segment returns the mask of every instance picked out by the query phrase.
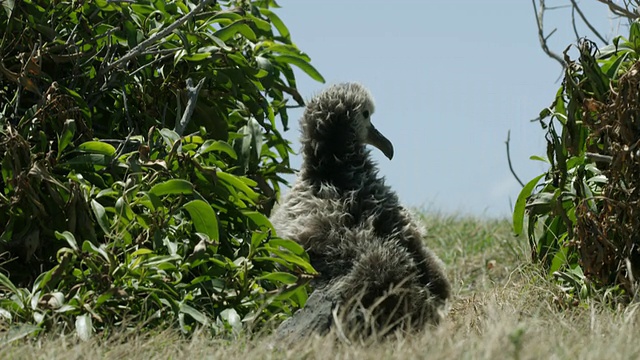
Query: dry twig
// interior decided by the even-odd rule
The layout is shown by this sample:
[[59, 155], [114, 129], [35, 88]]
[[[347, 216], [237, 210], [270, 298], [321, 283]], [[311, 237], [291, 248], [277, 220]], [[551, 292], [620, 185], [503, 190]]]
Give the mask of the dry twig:
[[[614, 1], [610, 0], [596, 0], [608, 6], [611, 11], [615, 14], [621, 16], [631, 19], [636, 19], [638, 16], [638, 14], [634, 12], [629, 10], [628, 8], [617, 5]], [[625, 4], [627, 4], [626, 1]]]
[[[574, 11], [577, 12], [580, 17], [584, 23], [597, 38], [601, 41], [606, 44], [607, 40], [599, 33], [587, 18], [582, 11], [575, 0], [571, 0], [572, 6]], [[574, 30], [575, 28], [575, 21], [573, 21], [574, 25]], [[576, 37], [579, 38], [578, 34], [576, 34]]]
[[512, 163], [510, 156], [510, 131], [509, 129], [507, 139], [505, 142], [506, 146], [507, 158], [509, 167], [512, 174], [522, 187], [526, 186], [525, 185], [520, 179], [515, 172], [513, 168]]
[[560, 63], [563, 68], [565, 68], [566, 64], [561, 56], [551, 50], [550, 49], [547, 43], [548, 38], [553, 35], [557, 29], [555, 29], [545, 36], [544, 31], [544, 14], [547, 9], [544, 0], [539, 0], [540, 6], [539, 10], [535, 0], [532, 0], [532, 2], [536, 16], [536, 21], [538, 29], [538, 35], [541, 47], [544, 52], [550, 57]]

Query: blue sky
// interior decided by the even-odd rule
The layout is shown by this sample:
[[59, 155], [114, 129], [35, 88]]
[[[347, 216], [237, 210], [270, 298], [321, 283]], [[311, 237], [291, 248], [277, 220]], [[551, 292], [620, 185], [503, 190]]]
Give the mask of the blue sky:
[[[533, 154], [544, 155], [545, 147], [544, 135], [538, 123], [530, 122], [542, 108], [550, 104], [560, 84], [561, 67], [544, 54], [539, 46], [531, 1], [504, 1], [451, 0], [447, 1], [401, 0], [390, 1], [280, 0], [281, 9], [275, 10], [291, 31], [293, 41], [312, 58], [312, 64], [323, 74], [328, 84], [347, 81], [358, 81], [370, 89], [376, 101], [376, 111], [371, 120], [395, 145], [395, 158], [389, 162], [378, 150], [372, 151], [388, 184], [394, 188], [405, 205], [436, 212], [496, 217], [508, 217], [521, 187], [509, 172], [505, 148], [506, 132], [511, 131], [511, 158], [517, 174], [525, 182], [547, 169], [543, 164], [528, 159]], [[571, 9], [560, 9], [545, 15], [547, 30], [559, 29], [550, 39], [551, 47], [560, 53], [575, 40], [571, 26]], [[594, 0], [582, 0], [581, 5], [601, 32], [610, 38], [618, 34], [616, 23], [605, 6]], [[298, 87], [303, 96], [308, 99], [327, 85], [315, 82], [298, 71]], [[290, 112], [292, 129], [284, 134], [294, 142], [293, 148], [299, 150], [297, 121], [302, 113], [301, 109]], [[565, 5], [570, 1], [547, 1], [548, 6]], [[294, 167], [299, 167], [302, 158], [298, 154], [292, 161]], [[580, 35], [590, 35], [582, 25]]]

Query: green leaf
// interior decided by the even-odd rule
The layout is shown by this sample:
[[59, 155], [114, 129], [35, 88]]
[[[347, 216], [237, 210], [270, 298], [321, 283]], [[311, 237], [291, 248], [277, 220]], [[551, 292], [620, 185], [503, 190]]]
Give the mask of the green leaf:
[[250, 14], [248, 14], [247, 17], [255, 26], [257, 28], [261, 30], [266, 32], [271, 33], [271, 24], [268, 22], [264, 20]]
[[242, 15], [232, 12], [218, 12], [217, 14], [210, 19], [211, 23], [221, 23], [228, 24], [234, 21], [240, 20], [243, 18]]
[[39, 290], [44, 290], [45, 287], [51, 279], [52, 275], [52, 270], [50, 270], [42, 273], [38, 276], [33, 284], [32, 290], [32, 294]]
[[78, 336], [81, 340], [86, 341], [90, 339], [93, 331], [91, 315], [89, 314], [84, 314], [76, 317], [75, 324], [76, 331]]
[[2, 5], [7, 15], [7, 19], [11, 19], [11, 17], [13, 10], [15, 6], [15, 0], [3, 0], [2, 3]]
[[[285, 291], [285, 293], [290, 293], [290, 294], [287, 298], [291, 299], [293, 301], [300, 307], [304, 307], [308, 298], [307, 290], [305, 286], [300, 286], [295, 289], [291, 291]], [[283, 295], [285, 295], [284, 292]]]
[[549, 213], [553, 207], [552, 204], [556, 199], [555, 195], [560, 192], [557, 189], [555, 193], [545, 192], [541, 192], [530, 196], [524, 208], [529, 212], [529, 216], [540, 215], [545, 215]]
[[[261, 76], [265, 76], [268, 74], [272, 74], [274, 71], [274, 67], [270, 60], [268, 58], [260, 56], [258, 56], [255, 58], [257, 65], [258, 69], [259, 69], [263, 72], [259, 73], [264, 75]], [[272, 107], [268, 108], [272, 111], [274, 111]], [[257, 74], [256, 76], [259, 78], [262, 77]]]
[[282, 44], [271, 41], [265, 41], [257, 45], [266, 50], [272, 52], [276, 52], [283, 55], [289, 55], [299, 57], [305, 61], [310, 62], [311, 60], [308, 55], [301, 52], [295, 45], [291, 44]]
[[38, 323], [40, 323], [42, 319], [42, 314], [36, 310], [38, 310], [38, 303], [39, 303], [42, 296], [43, 295], [41, 291], [35, 291], [37, 292], [31, 294], [30, 301], [30, 306], [32, 310], [34, 310], [33, 316], [35, 321]]
[[237, 155], [234, 149], [227, 142], [216, 140], [206, 140], [198, 150], [198, 154], [205, 154], [212, 151], [218, 151], [223, 152], [230, 156], [232, 159], [237, 160]]
[[202, 53], [185, 54], [182, 58], [188, 61], [196, 62], [206, 60], [210, 58], [211, 57], [211, 53], [205, 52], [203, 53]]
[[207, 325], [208, 324], [208, 320], [207, 316], [203, 313], [188, 305], [184, 303], [180, 303], [180, 312], [188, 315], [198, 322], [203, 325]]
[[258, 196], [252, 189], [247, 186], [245, 182], [240, 179], [240, 177], [221, 171], [216, 172], [218, 179], [230, 185], [247, 195], [251, 200], [257, 200]]
[[[84, 98], [77, 92], [71, 89], [59, 85], [61, 91], [65, 92], [73, 98], [75, 102], [75, 104], [78, 108], [77, 109], [83, 114], [85, 119], [91, 119], [92, 114], [87, 105]], [[54, 30], [53, 32], [54, 36], [59, 35]]]
[[288, 263], [291, 264], [297, 265], [301, 268], [308, 273], [313, 274], [317, 273], [315, 269], [311, 265], [308, 261], [292, 253], [281, 250], [277, 248], [269, 247], [269, 246], [265, 248], [267, 248], [271, 253], [284, 260]]
[[265, 15], [271, 22], [276, 28], [280, 34], [283, 38], [288, 39], [290, 38], [290, 33], [288, 29], [285, 25], [283, 21], [274, 13], [268, 9], [264, 8], [260, 8], [259, 10], [261, 14]]
[[[176, 51], [174, 55], [173, 66], [177, 68], [178, 64], [183, 57], [188, 54], [187, 50], [183, 49]], [[165, 140], [166, 142], [166, 137]]]
[[550, 161], [546, 158], [536, 155], [532, 155], [530, 158], [530, 160], [534, 160], [544, 162], [548, 164], [549, 162]]
[[19, 324], [16, 326], [10, 326], [7, 332], [2, 337], [2, 341], [0, 342], [0, 346], [6, 345], [14, 341], [24, 338], [28, 336], [36, 334], [43, 329], [41, 327], [29, 324]]
[[299, 68], [303, 71], [313, 79], [324, 84], [325, 80], [321, 74], [311, 65], [303, 58], [298, 56], [286, 55], [275, 56], [275, 61], [282, 63], [286, 63], [297, 66]]
[[640, 50], [640, 23], [637, 21], [633, 21], [631, 25], [630, 30], [629, 42], [633, 44], [633, 46], [636, 51]]
[[171, 179], [164, 182], [154, 185], [148, 192], [152, 194], [158, 196], [168, 195], [187, 194], [192, 194], [194, 189], [193, 184], [188, 181], [180, 179]]
[[111, 157], [103, 154], [85, 153], [74, 157], [63, 163], [69, 165], [81, 165], [93, 167], [101, 167], [101, 168], [105, 167], [111, 163]]
[[564, 88], [560, 87], [556, 93], [555, 104], [553, 115], [557, 117], [561, 122], [565, 123], [566, 121], [566, 116], [567, 116], [564, 98], [563, 96], [563, 92]]
[[220, 314], [220, 318], [222, 319], [231, 326], [234, 330], [238, 331], [242, 328], [241, 319], [237, 312], [234, 308], [230, 308], [223, 310]]
[[273, 234], [275, 231], [273, 226], [267, 217], [263, 214], [259, 212], [255, 211], [242, 211], [243, 215], [249, 219], [254, 224], [257, 229], [261, 229], [270, 230]]
[[628, 57], [630, 56], [630, 52], [621, 52], [619, 56], [614, 56], [609, 61], [602, 65], [602, 69], [606, 76], [612, 79], [616, 79], [619, 70], [622, 66], [624, 64], [628, 61]]
[[305, 250], [301, 245], [296, 242], [292, 240], [286, 239], [274, 238], [269, 241], [269, 245], [273, 247], [279, 247], [284, 248], [299, 256], [306, 256]]
[[176, 132], [171, 129], [166, 128], [162, 128], [164, 129], [159, 130], [159, 132], [163, 138], [165, 142], [165, 143], [169, 148], [173, 147], [174, 143], [180, 139], [180, 137]]
[[110, 1], [106, 0], [96, 0], [96, 6], [98, 6], [102, 11], [111, 12], [116, 11], [117, 9]]
[[520, 235], [523, 229], [525, 208], [527, 198], [530, 196], [534, 188], [537, 184], [541, 178], [545, 176], [545, 174], [541, 174], [530, 181], [524, 186], [519, 195], [516, 201], [513, 214], [513, 226], [515, 235]]
[[258, 280], [262, 280], [277, 281], [287, 285], [296, 283], [298, 279], [295, 275], [289, 273], [283, 272], [274, 272], [258, 277]]
[[91, 199], [91, 205], [92, 209], [96, 217], [97, 222], [105, 234], [110, 234], [110, 225], [109, 220], [107, 216], [105, 208], [97, 201], [95, 199]]
[[223, 41], [226, 41], [230, 39], [239, 32], [246, 38], [252, 41], [256, 41], [257, 39], [255, 34], [251, 28], [246, 24], [246, 20], [242, 19], [233, 23], [214, 32], [213, 36], [217, 37]]
[[82, 151], [110, 156], [115, 156], [116, 150], [112, 145], [99, 141], [88, 141], [78, 145], [78, 149]]
[[125, 219], [127, 223], [133, 220], [135, 216], [135, 214], [131, 208], [127, 201], [124, 197], [119, 197], [116, 201], [115, 206], [116, 214], [122, 218]]
[[145, 248], [140, 248], [131, 254], [132, 257], [136, 257], [138, 256], [152, 254], [153, 252], [152, 250]]
[[185, 204], [184, 207], [189, 213], [196, 231], [207, 235], [212, 240], [219, 241], [219, 233], [217, 217], [211, 206], [206, 202], [202, 200], [194, 200]]
[[[560, 270], [563, 266], [568, 264], [567, 256], [569, 248], [566, 246], [559, 246], [558, 250], [555, 254], [551, 262], [551, 265], [548, 272], [551, 275], [556, 271]], [[568, 234], [565, 232], [557, 242], [562, 243], [562, 240], [566, 238]]]
[[69, 247], [75, 251], [79, 251], [79, 247], [73, 234], [68, 231], [65, 231], [61, 233], [57, 231], [55, 233], [56, 238], [60, 240], [65, 240], [69, 246]]
[[183, 258], [179, 255], [175, 254], [173, 255], [161, 255], [150, 257], [142, 262], [146, 267], [156, 267], [162, 264], [170, 264]]
[[545, 108], [541, 110], [539, 114], [539, 118], [540, 120], [544, 119], [553, 113], [551, 111], [549, 108]]
[[0, 285], [5, 288], [9, 290], [12, 294], [19, 294], [18, 288], [14, 285], [8, 277], [1, 272], [0, 273]]
[[248, 121], [247, 126], [247, 130], [249, 131], [251, 138], [251, 144], [253, 147], [256, 158], [260, 158], [260, 153], [262, 149], [262, 135], [261, 126], [255, 118], [251, 117]]
[[62, 132], [58, 139], [58, 157], [64, 150], [72, 141], [76, 131], [76, 124], [74, 119], [67, 119], [64, 124]]
[[253, 231], [251, 241], [251, 247], [252, 251], [258, 248], [262, 243], [263, 242], [270, 237], [270, 232]]
[[137, 202], [141, 205], [147, 207], [149, 210], [154, 211], [159, 208], [163, 206], [161, 201], [160, 199], [156, 194], [148, 192], [141, 192], [138, 198]]
[[99, 255], [103, 258], [104, 258], [107, 263], [111, 263], [111, 259], [109, 255], [103, 247], [105, 245], [103, 245], [99, 247], [95, 246], [94, 244], [87, 240], [86, 239], [83, 243], [82, 248], [83, 252], [91, 254]]
[[[59, 314], [75, 310], [77, 309], [77, 306], [72, 306], [68, 304], [64, 304], [59, 308], [54, 310], [54, 312]], [[100, 297], [98, 300], [99, 301]]]

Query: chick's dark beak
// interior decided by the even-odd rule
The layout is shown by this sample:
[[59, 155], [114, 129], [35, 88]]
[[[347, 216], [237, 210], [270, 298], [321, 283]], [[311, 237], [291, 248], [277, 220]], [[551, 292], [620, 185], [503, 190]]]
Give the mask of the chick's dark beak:
[[380, 150], [387, 158], [391, 160], [393, 158], [394, 152], [393, 144], [384, 136], [372, 125], [371, 125], [368, 132], [367, 143], [374, 146]]

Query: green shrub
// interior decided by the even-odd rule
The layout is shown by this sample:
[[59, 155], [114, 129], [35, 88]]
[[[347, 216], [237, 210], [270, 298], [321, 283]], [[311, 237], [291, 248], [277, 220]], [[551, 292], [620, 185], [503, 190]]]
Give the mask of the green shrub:
[[640, 164], [637, 147], [640, 136], [640, 103], [638, 62], [640, 51], [640, 24], [633, 22], [628, 39], [617, 37], [612, 44], [600, 50], [585, 38], [577, 46], [579, 58], [573, 61], [565, 51], [566, 66], [564, 80], [552, 105], [541, 112], [540, 120], [547, 142], [547, 158], [534, 156], [532, 159], [546, 162], [551, 166], [547, 172], [531, 180], [520, 193], [514, 210], [513, 221], [516, 234], [527, 233], [534, 261], [540, 261], [561, 284], [569, 303], [575, 303], [598, 294], [608, 300], [629, 299], [633, 295], [640, 268], [640, 218], [638, 213], [640, 202]]
[[199, 324], [217, 333], [260, 328], [270, 319], [278, 320], [306, 302], [305, 274], [314, 273], [303, 250], [294, 242], [277, 238], [267, 218], [284, 182], [280, 175], [289, 172], [290, 147], [278, 129], [276, 118], [287, 128], [288, 95], [302, 105], [291, 66], [296, 65], [313, 78], [323, 82], [321, 75], [309, 64], [310, 59], [292, 43], [288, 29], [270, 8], [278, 6], [274, 1], [244, 1], [217, 3], [210, 1], [156, 1], [116, 2], [95, 0], [82, 2], [62, 1], [3, 2], [0, 25], [4, 31], [0, 45], [0, 150], [2, 175], [0, 179], [0, 317], [12, 324], [30, 324], [24, 334], [54, 327], [76, 329], [81, 337], [119, 327], [163, 327], [177, 325], [188, 334]]

